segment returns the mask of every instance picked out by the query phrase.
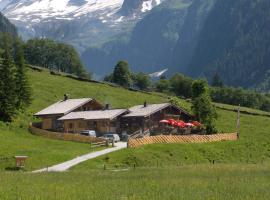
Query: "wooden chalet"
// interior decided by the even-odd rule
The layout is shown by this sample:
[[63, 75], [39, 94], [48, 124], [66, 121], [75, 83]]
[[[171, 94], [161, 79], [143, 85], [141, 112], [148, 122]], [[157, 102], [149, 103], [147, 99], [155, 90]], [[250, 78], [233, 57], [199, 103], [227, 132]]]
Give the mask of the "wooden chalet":
[[35, 116], [42, 119], [42, 123], [41, 128], [45, 130], [63, 131], [63, 124], [58, 119], [72, 112], [81, 111], [100, 110], [104, 107], [95, 100], [90, 98], [74, 99], [68, 99], [66, 95], [64, 99], [64, 100], [59, 101], [56, 103], [42, 110], [34, 115]]
[[120, 124], [120, 119], [123, 115], [127, 113], [127, 109], [114, 109], [110, 110], [106, 110], [90, 111], [72, 112], [64, 116], [57, 120], [63, 122], [64, 130], [66, 132], [78, 133], [84, 130], [95, 130], [98, 135], [102, 135], [105, 133], [116, 133], [120, 134], [121, 133]]
[[66, 98], [50, 106], [35, 114], [35, 116], [42, 119], [42, 125], [38, 128], [60, 132], [71, 133], [78, 133], [85, 130], [95, 130], [98, 135], [101, 135], [105, 133], [117, 133], [121, 135], [125, 133], [130, 135], [138, 131], [144, 132], [153, 128], [159, 126], [159, 121], [165, 119], [171, 119], [182, 120], [187, 122], [193, 118], [188, 112], [169, 103], [157, 104], [149, 104], [145, 103], [142, 105], [138, 105], [128, 109], [109, 109], [109, 104], [104, 107], [99, 103], [93, 99], [89, 98], [75, 99], [68, 99]]
[[146, 131], [150, 129], [159, 125], [160, 120], [173, 118], [177, 120], [189, 121], [192, 117], [188, 112], [169, 103], [159, 104], [153, 104], [149, 105], [146, 103], [143, 104], [145, 105], [141, 105], [135, 106], [129, 109], [129, 114], [123, 116], [121, 119], [122, 130], [126, 131], [129, 135], [139, 130]]

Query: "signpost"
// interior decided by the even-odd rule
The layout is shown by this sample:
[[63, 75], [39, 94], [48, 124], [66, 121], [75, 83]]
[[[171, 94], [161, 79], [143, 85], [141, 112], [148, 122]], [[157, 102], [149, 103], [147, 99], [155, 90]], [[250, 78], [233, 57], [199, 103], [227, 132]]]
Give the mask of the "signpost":
[[237, 125], [236, 126], [238, 139], [240, 136], [240, 105], [239, 105], [237, 113]]

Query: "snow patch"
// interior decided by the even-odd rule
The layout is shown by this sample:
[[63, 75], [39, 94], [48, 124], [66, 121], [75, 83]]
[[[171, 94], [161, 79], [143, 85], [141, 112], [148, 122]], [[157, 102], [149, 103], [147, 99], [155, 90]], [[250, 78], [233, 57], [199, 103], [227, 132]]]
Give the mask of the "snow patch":
[[122, 22], [124, 18], [124, 16], [122, 16], [120, 17], [114, 21], [117, 23]]
[[142, 3], [142, 7], [141, 12], [146, 12], [152, 10], [153, 8], [154, 7], [160, 4], [161, 4], [161, 0], [147, 0], [149, 1], [145, 1]]
[[152, 78], [156, 78], [160, 77], [168, 71], [168, 69], [163, 69], [165, 70], [159, 71], [148, 75]]

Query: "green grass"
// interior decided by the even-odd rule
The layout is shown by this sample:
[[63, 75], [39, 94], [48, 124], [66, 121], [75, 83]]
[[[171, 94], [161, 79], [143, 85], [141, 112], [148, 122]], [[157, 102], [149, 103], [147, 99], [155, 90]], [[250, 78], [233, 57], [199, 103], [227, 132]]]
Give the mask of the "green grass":
[[[98, 169], [102, 169], [104, 164], [112, 166], [125, 165], [131, 166], [135, 163], [138, 167], [147, 167], [159, 165], [168, 166], [176, 166], [180, 164], [190, 165], [200, 163], [212, 163], [213, 161], [216, 163], [238, 163], [247, 164], [251, 163], [256, 164], [270, 161], [270, 118], [268, 117], [247, 115], [241, 115], [241, 125], [240, 140], [236, 141], [201, 144], [162, 144], [148, 145], [133, 149], [127, 149], [88, 161], [77, 166], [72, 170], [81, 171], [79, 170]], [[217, 122], [218, 129], [222, 132], [234, 132], [236, 124], [236, 113], [218, 109], [219, 118]]]
[[111, 171], [96, 170], [62, 173], [29, 174], [21, 173], [0, 173], [0, 179], [1, 183], [0, 192], [0, 200], [13, 199], [25, 199], [29, 200], [44, 199], [64, 200], [74, 199], [87, 200], [106, 199], [117, 200], [128, 199], [135, 200], [139, 199], [152, 200], [170, 200], [175, 199], [179, 200], [184, 199], [194, 200], [215, 199], [254, 200], [269, 199], [270, 191], [270, 173], [269, 169], [270, 165], [195, 165], [191, 166], [170, 167], [162, 168], [144, 168], [126, 171], [121, 171], [117, 172]]
[[[270, 112], [263, 111], [250, 108], [244, 107], [240, 107], [240, 112], [243, 112], [244, 113], [257, 115], [268, 116], [270, 117]], [[218, 108], [226, 110], [236, 111], [238, 110], [238, 106], [224, 104], [218, 103], [214, 103], [214, 105]]]
[[63, 94], [68, 93], [73, 98], [91, 97], [95, 98], [102, 103], [109, 103], [114, 107], [128, 107], [137, 104], [141, 104], [146, 100], [152, 103], [165, 101], [166, 99], [157, 95], [151, 95], [144, 93], [130, 91], [120, 88], [112, 87], [108, 85], [83, 82], [72, 79], [59, 76], [51, 76], [48, 71], [40, 72], [29, 70], [30, 83], [33, 89], [33, 102], [29, 109], [25, 113], [21, 113], [13, 123], [9, 124], [0, 123], [0, 171], [8, 167], [13, 167], [15, 163], [14, 159], [11, 158], [17, 155], [26, 155], [30, 157], [27, 161], [26, 170], [31, 170], [49, 166], [61, 162], [71, 159], [79, 155], [92, 151], [88, 144], [84, 144], [72, 142], [57, 141], [31, 135], [27, 130], [28, 123], [36, 119], [33, 118], [33, 114], [51, 104], [63, 98]]
[[[142, 103], [146, 100], [150, 103], [158, 103], [167, 101], [167, 96], [163, 95], [134, 92], [104, 84], [81, 82], [73, 79], [49, 75], [49, 71], [39, 72], [29, 70], [30, 81], [33, 88], [33, 102], [31, 106], [25, 113], [21, 113], [13, 123], [9, 124], [0, 123], [0, 199], [87, 199], [231, 199], [269, 199], [270, 175], [269, 169], [270, 165], [270, 117], [241, 114], [241, 133], [239, 141], [204, 144], [185, 144], [149, 145], [134, 149], [125, 149], [81, 164], [75, 167], [71, 171], [64, 173], [49, 173], [39, 174], [5, 171], [5, 168], [14, 166], [14, 160], [1, 160], [1, 158], [11, 158], [16, 155], [29, 155], [26, 165], [26, 171], [37, 169], [68, 160], [82, 154], [90, 152], [89, 145], [80, 143], [52, 140], [31, 135], [27, 130], [27, 125], [30, 121], [37, 120], [32, 117], [34, 113], [62, 98], [64, 93], [70, 94], [72, 98], [93, 97], [102, 103], [109, 103], [116, 108], [124, 108]], [[234, 132], [236, 124], [236, 113], [217, 108], [219, 116], [217, 126], [220, 132]], [[107, 168], [119, 169], [128, 167], [129, 171], [119, 171], [103, 170], [105, 164]], [[189, 110], [191, 105], [182, 99], [183, 107]], [[219, 104], [233, 111], [233, 106]], [[251, 110], [257, 114], [265, 114], [260, 111]], [[136, 163], [136, 170], [131, 168]]]

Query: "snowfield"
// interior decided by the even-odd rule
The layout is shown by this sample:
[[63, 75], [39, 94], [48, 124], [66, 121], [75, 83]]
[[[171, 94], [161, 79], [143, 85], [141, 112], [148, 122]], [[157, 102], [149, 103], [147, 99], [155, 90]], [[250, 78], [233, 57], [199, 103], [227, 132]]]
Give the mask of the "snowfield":
[[35, 20], [40, 19], [40, 20], [45, 19], [52, 18], [61, 17], [61, 19], [65, 19], [71, 20], [69, 19], [77, 18], [83, 15], [87, 15], [99, 11], [107, 11], [106, 14], [113, 14], [118, 11], [121, 7], [124, 0], [85, 0], [82, 5], [76, 5], [76, 3], [71, 3], [74, 1], [66, 0], [39, 0], [41, 1], [34, 0], [30, 1], [24, 0], [19, 1], [13, 0], [0, 0], [0, 9], [9, 19], [14, 20], [27, 21], [31, 18], [35, 18]]

